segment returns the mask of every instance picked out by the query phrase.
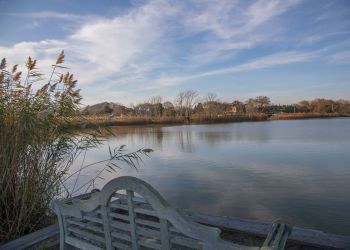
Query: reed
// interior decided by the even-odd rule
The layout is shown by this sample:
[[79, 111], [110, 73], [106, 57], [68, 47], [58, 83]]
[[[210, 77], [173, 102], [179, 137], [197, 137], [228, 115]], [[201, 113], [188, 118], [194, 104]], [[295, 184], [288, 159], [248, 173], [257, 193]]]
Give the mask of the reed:
[[49, 204], [51, 200], [61, 195], [69, 196], [76, 191], [85, 188], [91, 188], [94, 182], [104, 170], [109, 170], [117, 167], [116, 162], [122, 161], [135, 168], [141, 159], [141, 155], [149, 153], [150, 149], [143, 149], [129, 153], [125, 152], [124, 146], [111, 150], [108, 159], [99, 162], [105, 164], [101, 171], [86, 183], [84, 187], [75, 187], [70, 191], [65, 184], [72, 178], [78, 178], [82, 170], [92, 165], [84, 166], [77, 172], [67, 176], [70, 167], [80, 154], [101, 144], [100, 132], [97, 128], [92, 132], [78, 134], [70, 129], [71, 117], [79, 115], [80, 99], [81, 101], [80, 91], [76, 87], [77, 82], [71, 73], [60, 73], [67, 68], [62, 65], [65, 57], [63, 50], [58, 56], [47, 81], [37, 68], [37, 61], [29, 57], [26, 63], [26, 76], [22, 78], [22, 73], [18, 71], [17, 64], [9, 70], [5, 59], [0, 62], [0, 205], [0, 243], [13, 239], [41, 228], [50, 223]]

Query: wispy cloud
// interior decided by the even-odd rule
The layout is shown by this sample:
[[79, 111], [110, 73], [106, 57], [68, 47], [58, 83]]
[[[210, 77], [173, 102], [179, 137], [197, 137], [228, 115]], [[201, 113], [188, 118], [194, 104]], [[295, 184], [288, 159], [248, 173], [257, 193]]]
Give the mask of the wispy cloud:
[[79, 15], [68, 13], [59, 12], [53, 11], [38, 11], [40, 12], [22, 13], [12, 13], [12, 15], [19, 15], [22, 17], [30, 18], [43, 19], [60, 19], [69, 21], [74, 22], [85, 22], [92, 19], [97, 18], [97, 16], [93, 15]]
[[283, 52], [261, 57], [242, 64], [237, 65], [225, 68], [202, 72], [185, 76], [169, 76], [156, 79], [156, 86], [168, 86], [180, 84], [184, 82], [200, 78], [211, 76], [242, 72], [262, 69], [276, 66], [301, 62], [309, 61], [314, 58], [317, 54], [317, 52], [296, 52], [292, 51], [290, 52]]
[[339, 64], [350, 64], [350, 51], [342, 51], [337, 53], [336, 53], [330, 56], [330, 63]]

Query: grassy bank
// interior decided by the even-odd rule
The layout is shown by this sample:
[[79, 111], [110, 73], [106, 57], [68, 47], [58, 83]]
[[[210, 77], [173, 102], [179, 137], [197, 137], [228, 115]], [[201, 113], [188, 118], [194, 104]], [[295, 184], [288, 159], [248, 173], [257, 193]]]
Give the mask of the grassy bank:
[[[188, 124], [188, 120], [182, 117], [159, 117], [137, 116], [131, 116], [121, 117], [106, 115], [93, 115], [95, 116], [85, 115], [87, 116], [72, 118], [71, 121], [73, 127], [81, 128], [90, 128], [98, 126], [118, 126], [139, 125], [162, 124]], [[268, 116], [264, 114], [245, 114], [243, 115], [219, 116], [218, 117], [198, 116], [193, 116], [190, 121], [190, 123], [195, 124], [218, 123], [236, 122], [249, 121], [263, 121], [268, 119]]]
[[284, 113], [280, 114], [275, 114], [270, 117], [270, 120], [287, 120], [304, 119], [323, 118], [327, 118], [346, 117], [350, 117], [350, 114], [332, 113]]
[[[107, 115], [87, 115], [71, 118], [71, 123], [74, 128], [92, 128], [100, 126], [119, 126], [142, 125], [165, 124], [169, 125], [176, 124], [188, 124], [188, 120], [183, 117], [160, 117], [138, 116], [125, 116], [123, 117]], [[253, 121], [282, 120], [304, 119], [321, 118], [350, 117], [350, 114], [328, 113], [287, 113], [270, 115], [257, 113], [255, 114], [246, 114], [222, 116], [213, 116], [211, 117], [203, 115], [192, 115], [190, 122], [192, 124], [199, 124], [222, 123]]]

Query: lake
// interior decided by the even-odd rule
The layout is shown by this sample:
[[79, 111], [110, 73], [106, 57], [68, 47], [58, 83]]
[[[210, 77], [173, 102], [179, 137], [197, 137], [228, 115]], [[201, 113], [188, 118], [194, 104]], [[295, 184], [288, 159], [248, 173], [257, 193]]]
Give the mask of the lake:
[[[104, 172], [103, 176], [104, 180], [98, 180], [96, 186], [100, 188], [109, 180], [119, 175], [130, 175], [143, 179], [155, 187], [172, 206], [207, 213], [268, 221], [279, 219], [290, 224], [310, 228], [319, 229], [327, 232], [350, 235], [350, 119], [345, 118], [337, 119], [322, 119], [236, 123], [205, 125], [165, 126], [141, 126], [117, 127], [111, 128], [116, 135], [108, 138], [104, 146], [88, 153], [84, 162], [86, 164], [108, 158], [108, 145], [114, 147], [124, 144], [129, 151], [141, 148], [152, 148], [154, 152], [144, 159], [144, 164], [139, 166], [137, 171], [124, 165], [117, 173]], [[98, 165], [82, 173], [78, 182], [78, 186], [93, 176], [104, 166]], [[81, 161], [77, 161], [75, 168], [80, 166]]]

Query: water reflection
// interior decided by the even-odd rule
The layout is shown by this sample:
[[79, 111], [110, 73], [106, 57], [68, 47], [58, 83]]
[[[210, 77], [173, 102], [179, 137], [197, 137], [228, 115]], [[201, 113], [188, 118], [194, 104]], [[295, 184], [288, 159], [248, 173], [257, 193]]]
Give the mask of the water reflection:
[[[108, 145], [114, 146], [124, 144], [131, 150], [143, 147], [149, 147], [155, 150], [150, 159], [145, 159], [145, 165], [140, 167], [137, 172], [124, 166], [117, 175], [131, 175], [144, 179], [155, 187], [174, 206], [203, 212], [271, 221], [278, 219], [297, 225], [315, 228], [335, 233], [350, 234], [350, 200], [346, 190], [350, 190], [350, 119], [329, 119], [319, 120], [260, 122], [208, 125], [178, 126], [119, 127], [111, 128], [116, 135], [109, 138], [103, 147], [90, 153], [86, 162], [98, 160], [106, 156]], [[106, 173], [106, 180], [99, 183], [100, 186], [116, 176]], [[85, 175], [93, 175], [93, 169]]]

